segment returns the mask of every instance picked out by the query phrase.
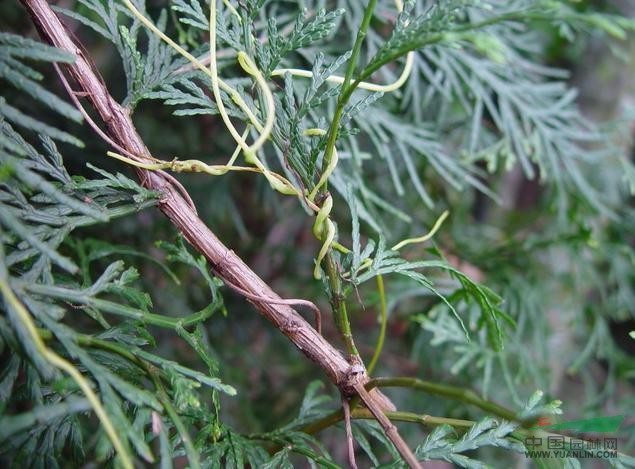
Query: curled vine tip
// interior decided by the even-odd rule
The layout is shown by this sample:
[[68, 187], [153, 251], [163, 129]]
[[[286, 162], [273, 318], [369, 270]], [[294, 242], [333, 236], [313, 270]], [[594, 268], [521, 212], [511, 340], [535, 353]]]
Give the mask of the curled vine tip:
[[[391, 83], [383, 85], [362, 81], [357, 82], [352, 79], [345, 85], [348, 86], [354, 85], [357, 88], [372, 92], [381, 92], [386, 93], [395, 92], [404, 85], [412, 73], [415, 57], [415, 51], [410, 51], [406, 56], [406, 60], [403, 71], [397, 79]], [[283, 76], [287, 74], [303, 78], [314, 78], [313, 72], [309, 70], [292, 68], [283, 68], [274, 70], [271, 74], [273, 76]], [[325, 81], [336, 84], [344, 84], [347, 78], [336, 75], [331, 75], [326, 77]], [[403, 2], [400, 0], [395, 0], [395, 6], [400, 14], [403, 10]]]
[[316, 216], [312, 231], [315, 237], [323, 242], [322, 246], [315, 261], [314, 278], [319, 280], [321, 277], [321, 263], [326, 256], [334, 241], [335, 237], [335, 225], [329, 217], [333, 206], [332, 196], [328, 194]]
[[449, 215], [449, 211], [445, 210], [437, 220], [432, 228], [429, 233], [420, 237], [415, 238], [411, 238], [403, 240], [392, 247], [392, 250], [398, 251], [399, 250], [407, 245], [411, 244], [422, 243], [427, 241], [431, 239], [438, 231], [445, 220]]

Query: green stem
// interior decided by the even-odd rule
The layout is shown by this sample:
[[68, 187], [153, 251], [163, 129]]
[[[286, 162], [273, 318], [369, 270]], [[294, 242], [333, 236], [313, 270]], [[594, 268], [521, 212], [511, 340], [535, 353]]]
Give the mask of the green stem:
[[36, 284], [24, 284], [22, 287], [36, 294], [93, 307], [102, 311], [142, 322], [142, 323], [164, 328], [175, 330], [179, 327], [189, 327], [194, 326], [210, 317], [213, 313], [215, 309], [213, 306], [196, 313], [180, 318], [166, 316], [147, 312], [113, 302], [88, 296], [85, 292], [53, 286]]
[[[384, 414], [392, 421], [416, 423], [430, 427], [434, 427], [442, 425], [449, 425], [456, 428], [469, 428], [475, 423], [474, 421], [433, 416], [425, 414], [418, 414], [410, 412], [394, 411], [388, 411]], [[358, 419], [366, 419], [377, 420], [368, 409], [363, 408], [358, 408], [351, 412], [352, 417]]]
[[[74, 338], [75, 338], [78, 344], [88, 347], [95, 348], [114, 353], [133, 363], [140, 368], [146, 371], [148, 365], [135, 355], [129, 350], [113, 342], [100, 339], [84, 334], [76, 334]], [[49, 329], [37, 328], [38, 334], [44, 341], [49, 341], [55, 338], [53, 334]]]
[[[391, 421], [417, 423], [425, 426], [434, 427], [442, 425], [449, 425], [456, 429], [460, 432], [473, 426], [476, 422], [471, 420], [457, 419], [433, 416], [408, 412], [385, 412], [385, 414]], [[567, 436], [556, 433], [547, 432], [540, 430], [518, 428], [510, 435], [522, 443], [528, 437], [533, 437], [546, 438], [556, 436], [564, 438], [565, 444], [570, 445], [574, 442], [580, 441], [580, 439]], [[338, 410], [304, 427], [300, 431], [313, 435], [325, 429], [335, 425], [343, 420], [343, 411]], [[364, 419], [375, 420], [375, 418], [369, 410], [363, 408], [353, 409], [353, 403], [351, 400], [351, 418], [356, 419]], [[271, 449], [272, 454], [277, 452], [282, 446]], [[617, 453], [621, 456], [628, 457], [621, 453]]]
[[[392, 421], [396, 421], [418, 423], [427, 426], [438, 426], [446, 424], [454, 427], [465, 428], [471, 427], [474, 423], [473, 421], [459, 419], [455, 419], [408, 412], [385, 412], [385, 415]], [[300, 430], [304, 433], [313, 435], [321, 431], [338, 423], [343, 420], [343, 411], [339, 410], [325, 416], [321, 419], [306, 426]], [[351, 409], [351, 417], [355, 419], [367, 419], [376, 420], [372, 413], [365, 408]]]
[[[419, 414], [408, 412], [385, 412], [385, 414], [391, 421], [415, 423], [430, 427], [434, 427], [442, 425], [449, 425], [456, 429], [460, 432], [472, 427], [476, 423], [475, 421], [432, 416], [424, 414]], [[547, 432], [540, 430], [518, 428], [509, 435], [522, 443], [528, 437], [548, 438], [551, 437], [562, 437], [565, 444], [571, 446], [573, 442], [578, 442], [582, 439], [575, 437], [571, 437], [557, 433]], [[343, 420], [343, 412], [338, 410], [313, 423], [306, 426], [299, 431], [313, 435], [338, 423]], [[362, 408], [351, 410], [351, 418], [356, 419], [364, 419], [375, 420], [375, 418], [369, 410]], [[280, 448], [275, 448], [271, 451], [276, 452]], [[621, 456], [628, 457], [622, 453], [617, 453]]]
[[[357, 64], [362, 45], [367, 33], [373, 13], [378, 0], [369, 0], [350, 57], [345, 74], [344, 80], [337, 103], [334, 115], [329, 129], [322, 167], [323, 173], [329, 165], [332, 159], [341, 119], [343, 115], [344, 108], [350, 98], [351, 94], [358, 85], [361, 80], [356, 80], [351, 84], [352, 77]], [[326, 190], [328, 182], [327, 180], [323, 188]]]
[[329, 251], [325, 259], [326, 268], [331, 296], [331, 304], [337, 328], [341, 335], [346, 347], [347, 353], [351, 356], [359, 357], [359, 353], [355, 345], [348, 316], [339, 270], [333, 252]]
[[478, 407], [490, 414], [495, 415], [509, 421], [519, 421], [516, 413], [508, 409], [493, 402], [483, 399], [471, 390], [460, 387], [420, 380], [415, 378], [404, 377], [402, 378], [379, 378], [371, 379], [365, 386], [367, 390], [377, 387], [401, 387], [415, 389], [433, 395], [445, 397]]
[[[489, 413], [511, 421], [518, 420], [515, 413], [495, 403], [480, 398], [473, 391], [458, 387], [438, 383], [434, 383], [406, 377], [407, 378], [378, 378], [370, 380], [365, 386], [368, 391], [376, 387], [406, 387], [419, 390], [430, 394], [449, 398], [473, 405]], [[469, 426], [475, 422], [464, 420], [447, 419], [440, 417], [422, 416], [405, 412], [386, 412], [387, 416], [392, 419], [433, 425], [445, 423], [454, 426]], [[338, 410], [304, 427], [301, 431], [310, 434], [316, 433], [338, 422], [343, 418], [342, 410]], [[353, 416], [358, 415], [356, 407], [360, 401], [359, 396], [355, 396], [349, 403]], [[406, 416], [410, 420], [403, 420]]]
[[[391, 421], [417, 423], [429, 427], [434, 427], [442, 425], [449, 425], [455, 428], [469, 428], [475, 423], [474, 421], [441, 417], [407, 412], [385, 412], [385, 414]], [[298, 430], [306, 434], [313, 435], [342, 421], [344, 417], [342, 410], [337, 410], [314, 422]], [[353, 409], [353, 400], [351, 400], [351, 418], [362, 420], [376, 420], [372, 413], [365, 408]], [[283, 439], [280, 443], [269, 450], [272, 455], [278, 452], [284, 445], [289, 443]], [[266, 435], [255, 435], [250, 438], [267, 440], [277, 442], [275, 439], [265, 434]]]
[[[329, 129], [325, 151], [322, 164], [322, 172], [326, 171], [332, 161], [340, 122], [347, 102], [346, 92], [351, 86], [351, 80], [358, 60], [362, 45], [369, 27], [373, 12], [378, 0], [369, 0], [362, 22], [355, 41], [345, 75], [333, 118]], [[335, 322], [345, 344], [349, 356], [355, 356], [359, 357], [359, 353], [354, 343], [345, 303], [345, 298], [339, 276], [339, 271], [333, 254], [330, 250], [324, 260], [328, 277], [333, 311]], [[322, 193], [326, 192], [328, 185], [328, 179], [323, 186]]]
[[367, 369], [368, 374], [371, 375], [375, 367], [383, 348], [386, 333], [387, 323], [387, 309], [383, 277], [382, 275], [377, 275], [376, 279], [380, 301], [380, 306], [381, 322], [379, 335], [373, 356]]
[[[333, 158], [339, 127], [345, 106], [348, 100], [347, 90], [354, 86], [351, 82], [358, 60], [363, 42], [366, 36], [374, 10], [378, 0], [369, 0], [350, 57], [333, 118], [329, 128], [326, 146], [322, 164], [322, 173], [326, 172]], [[345, 298], [340, 280], [338, 266], [330, 249], [324, 260], [329, 281], [333, 311], [336, 324], [345, 344], [349, 355], [359, 357], [359, 353], [354, 343], [345, 303]], [[322, 189], [322, 194], [326, 193], [328, 185], [328, 180], [326, 180]]]

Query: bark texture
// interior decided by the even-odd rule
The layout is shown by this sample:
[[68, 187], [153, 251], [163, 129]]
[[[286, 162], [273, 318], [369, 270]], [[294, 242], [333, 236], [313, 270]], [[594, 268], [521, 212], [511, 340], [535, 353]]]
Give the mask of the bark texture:
[[[147, 188], [161, 193], [159, 208], [194, 248], [205, 256], [217, 275], [229, 285], [235, 285], [251, 295], [248, 300], [306, 356], [321, 367], [332, 382], [346, 395], [355, 393], [354, 388], [369, 381], [364, 369], [360, 374], [359, 363], [352, 364], [296, 311], [289, 305], [272, 303], [253, 299], [257, 297], [280, 300], [279, 296], [229, 248], [224, 245], [198, 216], [196, 210], [177, 188], [172, 177], [164, 173], [138, 169], [137, 173], [142, 184]], [[65, 27], [45, 0], [21, 0], [43, 40], [76, 56], [76, 62], [64, 65], [79, 87], [78, 94], [87, 97], [103, 122], [107, 136], [123, 149], [139, 158], [151, 155], [136, 129], [128, 111], [112, 98], [99, 74], [81, 48], [73, 40]], [[363, 399], [367, 406], [388, 410], [395, 410], [392, 404], [381, 392], [375, 391], [370, 398]], [[351, 375], [355, 375], [355, 383], [350, 383]]]

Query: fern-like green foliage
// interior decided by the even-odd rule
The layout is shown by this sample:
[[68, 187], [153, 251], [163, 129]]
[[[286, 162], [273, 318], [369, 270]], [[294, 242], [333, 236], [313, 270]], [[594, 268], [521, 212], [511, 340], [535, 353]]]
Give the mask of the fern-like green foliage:
[[[69, 237], [74, 230], [114, 220], [154, 205], [157, 196], [121, 174], [113, 175], [93, 167], [97, 178], [70, 177], [62, 164], [62, 159], [52, 139], [43, 137], [43, 154], [23, 139], [5, 122], [1, 131], [6, 143], [2, 150], [3, 176], [0, 218], [3, 228], [2, 280], [11, 288], [41, 326], [38, 332], [49, 347], [57, 346], [75, 360], [95, 383], [116, 429], [141, 458], [150, 461], [156, 460], [142, 433], [153, 425], [165, 425], [167, 431], [174, 425], [183, 425], [152, 414], [172, 407], [181, 413], [191, 408], [200, 413], [204, 401], [197, 388], [235, 394], [235, 390], [214, 377], [215, 365], [198, 324], [223, 306], [216, 285], [201, 262], [193, 258], [181, 244], [165, 246], [174, 262], [183, 262], [201, 270], [212, 291], [213, 302], [202, 311], [185, 318], [163, 316], [151, 312], [152, 303], [148, 295], [134, 288], [139, 273], [119, 260], [109, 263], [97, 278], [91, 275], [96, 263], [126, 252], [106, 243], [72, 242]], [[2, 392], [4, 408], [11, 408], [32, 397], [39, 406], [22, 415], [3, 415], [3, 450], [28, 464], [50, 465], [59, 459], [66, 448], [72, 448], [78, 464], [84, 456], [84, 442], [91, 439], [81, 414], [90, 408], [75, 383], [59, 373], [42, 356], [27, 327], [11, 305], [7, 304], [2, 323], [3, 348], [13, 356], [3, 369]], [[207, 365], [206, 373], [193, 370], [154, 354], [150, 349], [156, 342], [148, 330], [149, 326], [168, 328], [183, 337]], [[93, 450], [99, 460], [108, 459], [113, 449], [105, 435], [99, 434]], [[158, 387], [152, 392], [145, 386], [153, 380]], [[84, 334], [77, 325], [86, 322], [86, 331], [98, 331]], [[18, 378], [20, 373], [30, 377], [26, 382]]]
[[[202, 413], [210, 402], [200, 391], [236, 394], [235, 390], [215, 377], [216, 365], [199, 324], [222, 307], [222, 301], [203, 261], [188, 253], [182, 243], [162, 246], [168, 253], [168, 259], [198, 268], [210, 289], [212, 301], [204, 310], [183, 318], [153, 314], [151, 298], [133, 285], [140, 276], [135, 268], [126, 266], [116, 256], [130, 254], [120, 247], [102, 242], [87, 242], [71, 237], [75, 230], [111, 222], [154, 205], [157, 196], [121, 174], [112, 174], [88, 164], [93, 178], [69, 176], [53, 138], [71, 143], [80, 141], [43, 124], [34, 125], [15, 116], [9, 106], [1, 118], [0, 158], [2, 169], [0, 188], [0, 219], [2, 238], [0, 280], [15, 293], [18, 305], [7, 302], [0, 322], [3, 354], [12, 356], [3, 366], [1, 383], [2, 407], [2, 452], [29, 466], [56, 466], [68, 450], [74, 464], [82, 464], [88, 453], [103, 462], [112, 456], [112, 446], [105, 433], [97, 431], [85, 416], [92, 407], [74, 381], [61, 374], [43, 354], [28, 324], [18, 312], [19, 304], [26, 306], [39, 326], [39, 339], [74, 360], [98, 390], [104, 407], [127, 448], [148, 462], [157, 461], [143, 433], [160, 437], [165, 454], [180, 450], [167, 440], [172, 427], [180, 428], [182, 441], [187, 440], [185, 427], [178, 415], [189, 411]], [[202, 373], [152, 353], [156, 341], [148, 330], [151, 326], [167, 328], [182, 337], [201, 358], [207, 369]], [[67, 54], [18, 37], [3, 35], [3, 58], [10, 64], [19, 64], [16, 58], [72, 61]], [[24, 82], [7, 70], [4, 76], [22, 90], [70, 117], [77, 118], [77, 112], [24, 74]], [[30, 144], [9, 123], [42, 132], [38, 147]], [[15, 414], [8, 409], [18, 409], [26, 401], [35, 405], [26, 412]], [[24, 65], [16, 68], [16, 73], [31, 73], [31, 78], [42, 77]], [[199, 457], [189, 447], [186, 451], [195, 462]], [[147, 383], [154, 383], [154, 390], [146, 389]]]
[[[82, 117], [78, 110], [62, 100], [39, 83], [45, 76], [28, 64], [37, 61], [70, 63], [74, 60], [71, 54], [17, 35], [0, 32], [0, 79], [3, 83], [3, 87], [8, 86], [27, 94], [34, 100], [62, 115], [77, 122], [81, 121]], [[0, 98], [0, 117], [5, 121], [60, 141], [82, 146], [82, 142], [71, 134], [46, 124], [23, 110], [16, 108], [3, 94]]]

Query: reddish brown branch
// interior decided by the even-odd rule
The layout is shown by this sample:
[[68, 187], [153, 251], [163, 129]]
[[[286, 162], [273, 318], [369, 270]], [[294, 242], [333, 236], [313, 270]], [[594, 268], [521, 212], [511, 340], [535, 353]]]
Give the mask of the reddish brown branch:
[[375, 404], [369, 393], [361, 383], [355, 386], [360, 398], [365, 404], [369, 410], [382, 427], [386, 435], [391, 441], [410, 468], [420, 468], [421, 464], [418, 460], [405, 441], [400, 435], [396, 427], [385, 414], [383, 409]]
[[[204, 223], [170, 180], [163, 173], [136, 169], [143, 185], [162, 194], [159, 207], [192, 246], [204, 255], [220, 278], [250, 294], [251, 298], [264, 297], [277, 301], [282, 299], [262, 280], [231, 250], [224, 246]], [[131, 119], [128, 111], [112, 98], [81, 49], [75, 44], [58, 18], [45, 0], [21, 0], [30, 15], [42, 37], [53, 46], [66, 50], [76, 56], [76, 62], [65, 66], [78, 85], [79, 89], [92, 104], [104, 123], [107, 136], [127, 152], [134, 155], [150, 155]], [[249, 299], [259, 311], [279, 329], [307, 356], [322, 367], [333, 382], [339, 385], [345, 378], [350, 366], [344, 357], [292, 308], [288, 305]]]
[[[386, 418], [381, 410], [395, 410], [393, 404], [377, 390], [366, 392], [363, 386], [369, 380], [361, 363], [350, 364], [340, 353], [291, 307], [290, 303], [298, 300], [283, 300], [231, 250], [225, 247], [198, 216], [185, 191], [172, 176], [162, 172], [148, 171], [136, 168], [137, 173], [142, 184], [147, 188], [161, 193], [159, 208], [194, 248], [204, 255], [218, 276], [228, 285], [240, 292], [304, 354], [323, 369], [330, 380], [347, 396], [359, 393], [362, 401], [379, 421], [406, 461], [413, 467], [418, 467], [418, 462], [412, 460], [412, 453]], [[151, 163], [150, 154], [135, 128], [128, 111], [111, 97], [104, 83], [79, 46], [74, 43], [66, 29], [45, 0], [21, 0], [44, 40], [54, 46], [72, 53], [76, 58], [75, 63], [64, 65], [79, 87], [78, 94], [87, 98], [99, 115], [106, 128], [105, 133], [89, 118], [90, 125], [109, 143], [125, 154], [132, 155], [137, 159], [146, 156]], [[73, 100], [78, 100], [69, 86], [69, 91]], [[313, 303], [301, 301], [307, 306]]]
[[[84, 108], [78, 98], [88, 96], [87, 92], [75, 92], [68, 82], [60, 67], [56, 63], [52, 63], [62, 84], [72, 101], [90, 126], [103, 140], [114, 148], [130, 158], [137, 161], [144, 161], [144, 159], [133, 154], [115, 142], [105, 133], [101, 129], [93, 120]], [[156, 172], [166, 179], [177, 188], [190, 207], [196, 212], [196, 208], [189, 194], [178, 180], [164, 171]]]
[[315, 328], [320, 336], [322, 332], [322, 322], [321, 311], [314, 303], [307, 300], [299, 299], [285, 299], [273, 298], [256, 295], [244, 290], [240, 287], [238, 285], [232, 284], [226, 279], [224, 279], [225, 284], [240, 294], [251, 300], [269, 303], [275, 305], [303, 306], [312, 310], [314, 314]]

